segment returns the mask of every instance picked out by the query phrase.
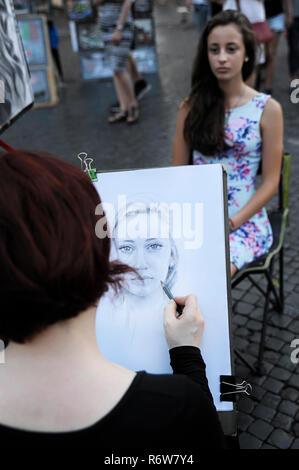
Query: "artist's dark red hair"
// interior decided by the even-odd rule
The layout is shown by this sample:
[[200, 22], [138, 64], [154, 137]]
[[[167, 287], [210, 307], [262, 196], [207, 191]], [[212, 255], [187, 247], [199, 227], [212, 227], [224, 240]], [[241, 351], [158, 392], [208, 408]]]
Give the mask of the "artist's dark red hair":
[[95, 208], [101, 201], [88, 176], [75, 167], [48, 154], [30, 151], [18, 151], [0, 155], [0, 338], [23, 343], [30, 339], [37, 333], [54, 323], [74, 317], [97, 301], [107, 289], [109, 285], [120, 286], [122, 274], [131, 269], [124, 265], [109, 262], [110, 246], [110, 239], [106, 237], [101, 239], [96, 237], [95, 225], [102, 216], [95, 215]]

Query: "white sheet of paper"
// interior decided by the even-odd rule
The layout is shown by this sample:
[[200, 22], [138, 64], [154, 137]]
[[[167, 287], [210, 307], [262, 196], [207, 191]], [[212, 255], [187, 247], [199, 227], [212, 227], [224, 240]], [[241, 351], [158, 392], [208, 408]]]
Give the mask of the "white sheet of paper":
[[[171, 235], [179, 257], [175, 261], [177, 276], [171, 288], [174, 295], [186, 295], [192, 293], [197, 295], [200, 308], [205, 319], [205, 327], [201, 349], [207, 368], [207, 376], [217, 411], [232, 411], [234, 406], [229, 402], [220, 402], [220, 392], [219, 379], [220, 375], [231, 375], [231, 368], [225, 239], [224, 203], [223, 196], [223, 171], [220, 164], [212, 165], [188, 166], [101, 173], [95, 186], [100, 195], [107, 217], [111, 234], [115, 223], [115, 217], [120, 206], [119, 201], [125, 197], [130, 202], [151, 200], [169, 207], [176, 203], [176, 215], [171, 226]], [[96, 333], [99, 346], [102, 352], [108, 359], [134, 370], [145, 370], [150, 373], [173, 373], [169, 363], [169, 356], [163, 328], [163, 308], [169, 301], [158, 284], [165, 273], [165, 262], [170, 265], [168, 248], [154, 238], [140, 242], [141, 236], [137, 229], [139, 237], [138, 243], [125, 237], [116, 243], [111, 239], [112, 246], [111, 259], [119, 258], [121, 252], [129, 264], [137, 269], [144, 278], [144, 291], [150, 294], [143, 295], [137, 280], [129, 293], [125, 288], [118, 296], [109, 291], [98, 305], [96, 321]], [[130, 222], [138, 228], [147, 221], [154, 226], [158, 219], [155, 215], [150, 219], [144, 214], [137, 218], [124, 216], [118, 220], [117, 228], [121, 231], [124, 220], [131, 231]], [[177, 217], [181, 210], [181, 220]]]

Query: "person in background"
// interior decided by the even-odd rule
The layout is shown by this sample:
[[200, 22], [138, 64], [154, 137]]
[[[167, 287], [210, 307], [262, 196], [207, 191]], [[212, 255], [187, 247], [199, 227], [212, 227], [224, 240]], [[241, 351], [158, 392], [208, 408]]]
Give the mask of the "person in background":
[[124, 121], [128, 124], [133, 124], [137, 122], [139, 118], [139, 107], [134, 92], [132, 78], [127, 69], [127, 64], [134, 33], [134, 24], [131, 11], [132, 0], [93, 0], [93, 6], [99, 6], [100, 26], [103, 40], [105, 44], [105, 48], [113, 74], [113, 79], [117, 97], [120, 104], [120, 108], [119, 112], [113, 113], [108, 117], [108, 122], [112, 124]]
[[54, 20], [48, 19], [47, 22], [49, 34], [51, 51], [59, 75], [60, 81], [60, 85], [63, 85], [64, 81], [63, 72], [58, 48], [59, 44], [59, 36], [58, 31], [53, 21]]
[[[127, 70], [131, 77], [134, 84], [134, 93], [137, 100], [140, 101], [152, 88], [150, 84], [146, 81], [141, 73], [138, 69], [138, 66], [135, 58], [132, 52], [128, 56], [127, 66]], [[120, 110], [120, 106], [119, 101], [111, 105], [111, 111], [114, 113], [118, 113]], [[135, 18], [135, 5], [138, 0], [132, 0], [132, 6], [131, 8], [133, 19]], [[131, 46], [131, 51], [135, 50], [135, 39], [134, 34]]]
[[[189, 164], [191, 155], [193, 164], [207, 164], [220, 163], [226, 166], [228, 177], [228, 207], [231, 232], [230, 239], [231, 276], [246, 265], [269, 251], [273, 241], [272, 231], [265, 207], [277, 190], [280, 176], [283, 144], [283, 120], [281, 106], [268, 95], [257, 92], [246, 84], [246, 80], [251, 75], [255, 65], [255, 34], [247, 17], [239, 12], [230, 10], [221, 12], [208, 22], [201, 35], [192, 73], [192, 86], [189, 96], [179, 107], [173, 150], [173, 165]], [[257, 190], [255, 187], [256, 175], [262, 159], [262, 183]]]
[[0, 337], [8, 343], [5, 353], [5, 363], [0, 366], [0, 440], [2, 448], [66, 448], [73, 450], [81, 446], [93, 448], [102, 454], [109, 449], [119, 454], [122, 449], [138, 449], [142, 452], [152, 449], [196, 452], [202, 449], [219, 449], [225, 447], [224, 437], [205, 373], [205, 368], [200, 349], [205, 324], [195, 295], [175, 299], [184, 308], [180, 319], [176, 318], [176, 305], [173, 300], [165, 307], [163, 324], [174, 374], [157, 375], [133, 371], [107, 360], [98, 347], [95, 332], [95, 318], [97, 303], [110, 286], [117, 292], [124, 283], [125, 274], [137, 274], [133, 268], [118, 262], [110, 262], [110, 237], [96, 238], [95, 227], [98, 221], [105, 226], [105, 215], [95, 215], [95, 208], [102, 202], [89, 177], [77, 168], [51, 155], [27, 150], [0, 154], [0, 211], [1, 215], [0, 234]]
[[265, 93], [272, 94], [272, 83], [275, 66], [275, 61], [279, 40], [282, 34], [291, 24], [291, 0], [266, 0], [265, 3], [266, 17], [273, 35], [272, 41], [266, 44], [266, 66], [265, 89]]
[[[299, 0], [292, 0], [291, 9], [291, 15], [290, 24], [287, 31], [288, 35], [288, 41], [289, 53], [288, 57], [289, 65], [289, 71], [292, 82], [295, 79], [299, 79]], [[291, 82], [290, 92], [298, 88], [298, 84], [293, 85]]]
[[[222, 0], [223, 6], [223, 11], [230, 9], [239, 11], [245, 15], [251, 23], [262, 22], [266, 20], [266, 16], [264, 4], [264, 0]], [[261, 78], [261, 67], [265, 64], [266, 60], [265, 52], [265, 48], [264, 44], [259, 44], [256, 49], [256, 63], [251, 76], [247, 80], [247, 84], [252, 87], [258, 90], [260, 86]]]
[[192, 11], [194, 23], [196, 27], [196, 29], [199, 35], [200, 35], [202, 30], [207, 22], [211, 17], [212, 11], [211, 6], [211, 2], [207, 0], [186, 0], [186, 5], [189, 9], [192, 5]]

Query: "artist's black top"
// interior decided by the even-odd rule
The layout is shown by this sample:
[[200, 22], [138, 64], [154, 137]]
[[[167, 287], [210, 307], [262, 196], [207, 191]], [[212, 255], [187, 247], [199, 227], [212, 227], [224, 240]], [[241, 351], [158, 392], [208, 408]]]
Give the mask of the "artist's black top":
[[283, 13], [283, 7], [282, 0], [266, 0], [265, 2], [266, 18], [271, 18], [282, 13]]
[[171, 364], [175, 375], [166, 375], [149, 374], [143, 371], [137, 373], [130, 387], [115, 407], [104, 417], [91, 426], [77, 431], [57, 433], [49, 433], [25, 431], [0, 425], [0, 439], [1, 447], [6, 445], [65, 447], [70, 446], [74, 447], [87, 446], [97, 447], [101, 451], [106, 448], [116, 452], [123, 448], [128, 449], [140, 448], [144, 450], [157, 449], [173, 449], [178, 454], [184, 450], [217, 449], [224, 447], [224, 437], [209, 388], [205, 372], [205, 366], [198, 348], [189, 346], [173, 348], [170, 352]]

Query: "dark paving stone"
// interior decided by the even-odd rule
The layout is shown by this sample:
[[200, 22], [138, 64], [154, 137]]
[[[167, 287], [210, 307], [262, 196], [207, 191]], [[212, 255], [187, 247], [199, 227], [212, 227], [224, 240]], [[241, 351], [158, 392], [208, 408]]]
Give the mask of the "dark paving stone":
[[262, 445], [262, 441], [247, 433], [248, 432], [242, 432], [244, 433], [240, 434], [239, 441], [241, 450], [242, 449], [260, 449]]
[[261, 387], [257, 385], [254, 385], [251, 398], [254, 399], [256, 399], [256, 401], [261, 402], [262, 399], [264, 403], [264, 397], [266, 393], [266, 391]]
[[284, 385], [283, 383], [275, 379], [269, 378], [267, 378], [263, 384], [263, 388], [264, 388], [267, 390], [278, 394], [282, 389]]
[[250, 398], [246, 398], [246, 397], [244, 398], [240, 398], [238, 402], [237, 403], [237, 410], [248, 414], [251, 414], [253, 409], [255, 405]]
[[270, 362], [277, 363], [280, 357], [280, 354], [278, 352], [272, 351], [265, 351], [264, 354], [265, 361], [266, 360]]
[[236, 307], [236, 311], [240, 314], [249, 314], [253, 309], [254, 308], [252, 304], [249, 304], [242, 301], [239, 301]]
[[293, 427], [293, 430], [296, 437], [299, 437], [299, 423], [295, 423]]
[[279, 395], [276, 395], [270, 392], [268, 392], [264, 395], [262, 403], [263, 405], [272, 409], [276, 409], [278, 405], [281, 401], [281, 399]]
[[249, 320], [247, 324], [247, 328], [254, 331], [260, 331], [261, 329], [261, 324], [258, 322], [254, 320]]
[[298, 450], [299, 448], [299, 438], [297, 438], [297, 440], [296, 438], [291, 446], [291, 449], [295, 449]]
[[235, 332], [236, 335], [243, 337], [247, 337], [249, 336], [249, 332], [247, 328], [246, 328], [240, 327], [242, 328], [238, 328]]
[[267, 338], [265, 344], [266, 348], [271, 350], [278, 351], [284, 346], [284, 342], [276, 338], [272, 337], [271, 338]]
[[238, 413], [237, 416], [237, 426], [240, 431], [246, 431], [249, 425], [253, 423], [254, 419], [250, 416], [248, 414], [242, 413]]
[[280, 404], [278, 409], [279, 409], [280, 412], [285, 414], [294, 418], [295, 417], [297, 412], [298, 412], [298, 406], [297, 404], [287, 400], [283, 400]]
[[272, 446], [267, 444], [263, 444], [261, 448], [263, 450], [269, 450], [267, 449], [272, 450], [276, 450], [276, 448]]
[[281, 394], [281, 397], [285, 399], [289, 400], [293, 402], [297, 401], [299, 398], [299, 391], [295, 389], [291, 388], [287, 387], [289, 388], [284, 389]]
[[291, 445], [294, 439], [288, 434], [284, 431], [279, 429], [275, 429], [268, 439], [269, 444], [271, 444], [280, 449], [288, 449]]
[[288, 383], [288, 385], [299, 390], [299, 374], [293, 374]]
[[297, 367], [297, 364], [294, 364], [291, 360], [291, 351], [289, 355], [283, 355], [279, 358], [278, 363], [279, 366], [288, 370], [292, 372], [296, 371]]
[[278, 367], [273, 367], [270, 373], [270, 376], [279, 380], [287, 381], [291, 376], [293, 374], [289, 371]]
[[270, 423], [273, 419], [276, 413], [276, 410], [267, 406], [264, 406], [264, 404], [260, 404], [253, 410], [252, 415], [253, 416], [257, 418], [260, 418]]
[[291, 417], [285, 414], [281, 413], [277, 413], [277, 414], [274, 419], [273, 419], [271, 424], [276, 428], [278, 428], [282, 429], [287, 432], [289, 432], [291, 429], [294, 422], [294, 419]]
[[250, 433], [260, 440], [265, 441], [270, 434], [273, 430], [273, 426], [260, 419], [259, 419], [249, 426], [248, 431]]
[[249, 320], [245, 317], [247, 316], [238, 315], [234, 315], [233, 318], [233, 323], [240, 326], [244, 326], [247, 322]]

